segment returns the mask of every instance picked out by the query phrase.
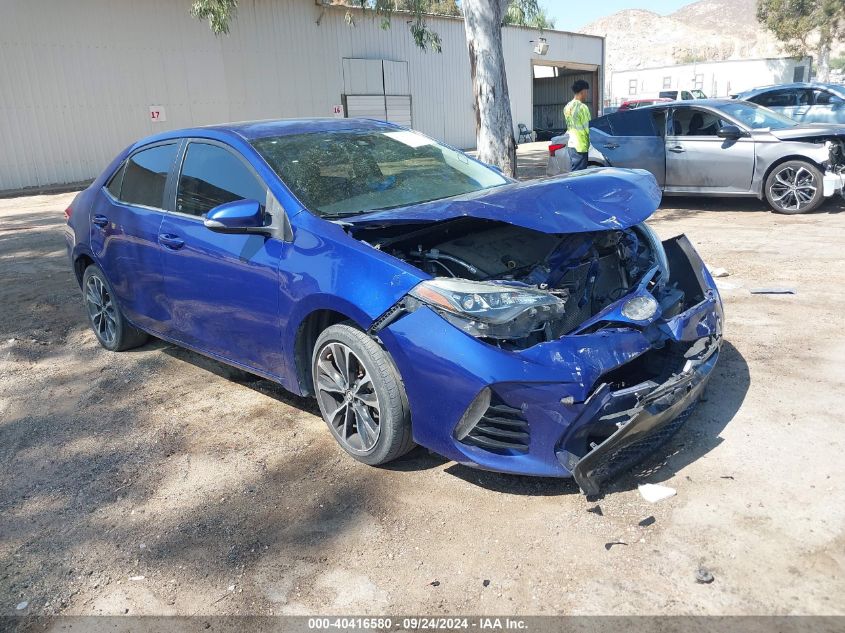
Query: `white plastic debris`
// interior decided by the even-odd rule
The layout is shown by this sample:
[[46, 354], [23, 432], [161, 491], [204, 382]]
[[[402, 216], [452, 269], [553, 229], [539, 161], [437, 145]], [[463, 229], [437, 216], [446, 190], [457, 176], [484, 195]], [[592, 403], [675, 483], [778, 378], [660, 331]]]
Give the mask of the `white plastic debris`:
[[28, 606], [29, 605], [28, 601], [22, 601], [16, 605], [16, 610], [21, 611], [21, 610], [25, 610]]
[[129, 577], [129, 580], [132, 581], [141, 581], [145, 579], [145, 576], [141, 575], [136, 575], [138, 576], [133, 576]]
[[670, 487], [657, 484], [641, 484], [637, 486], [642, 497], [647, 501], [654, 503], [671, 497], [676, 495], [676, 490]]
[[713, 278], [720, 278], [729, 276], [729, 272], [725, 269], [720, 267], [716, 267], [709, 270]]

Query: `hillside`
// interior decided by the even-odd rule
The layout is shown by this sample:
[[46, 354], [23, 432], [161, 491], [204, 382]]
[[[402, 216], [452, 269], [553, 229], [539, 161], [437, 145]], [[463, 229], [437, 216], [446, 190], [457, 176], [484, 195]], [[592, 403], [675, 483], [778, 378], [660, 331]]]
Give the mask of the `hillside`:
[[[633, 9], [621, 11], [600, 19], [581, 29], [582, 33], [605, 36], [606, 40], [606, 64], [609, 71], [698, 61], [769, 57], [785, 55], [775, 37], [757, 23], [755, 15], [756, 0], [700, 0], [665, 16], [646, 10]], [[834, 55], [842, 53], [845, 48], [841, 43]]]

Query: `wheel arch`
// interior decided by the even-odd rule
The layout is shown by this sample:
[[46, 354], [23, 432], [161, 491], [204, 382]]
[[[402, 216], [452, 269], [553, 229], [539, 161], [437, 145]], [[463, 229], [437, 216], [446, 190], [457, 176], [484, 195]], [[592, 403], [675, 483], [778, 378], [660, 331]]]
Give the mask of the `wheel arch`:
[[85, 270], [91, 265], [96, 264], [96, 262], [92, 256], [88, 253], [83, 251], [76, 255], [73, 260], [73, 270], [78, 284], [82, 289], [82, 282]]
[[304, 396], [310, 396], [314, 395], [311, 361], [316, 342], [321, 333], [332, 325], [343, 322], [350, 321], [363, 329], [367, 327], [343, 311], [332, 308], [320, 308], [311, 311], [301, 319], [295, 330], [296, 334], [293, 345], [293, 354], [295, 378], [300, 394]]

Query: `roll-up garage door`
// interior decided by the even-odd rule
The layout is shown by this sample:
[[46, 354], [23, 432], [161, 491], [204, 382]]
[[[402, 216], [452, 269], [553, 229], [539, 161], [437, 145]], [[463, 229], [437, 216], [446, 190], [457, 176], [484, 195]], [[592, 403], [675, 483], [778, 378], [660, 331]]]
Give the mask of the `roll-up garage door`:
[[385, 99], [383, 95], [346, 95], [346, 113], [348, 118], [372, 118], [381, 120], [385, 120], [386, 115], [385, 108]]

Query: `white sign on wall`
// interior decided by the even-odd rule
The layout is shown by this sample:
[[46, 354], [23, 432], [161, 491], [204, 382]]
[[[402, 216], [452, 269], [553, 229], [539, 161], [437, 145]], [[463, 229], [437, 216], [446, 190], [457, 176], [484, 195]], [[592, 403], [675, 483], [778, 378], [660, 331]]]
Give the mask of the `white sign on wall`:
[[341, 105], [334, 105], [332, 109], [332, 111], [334, 118], [344, 118], [344, 113], [343, 106]]
[[149, 108], [149, 113], [150, 119], [153, 123], [166, 121], [166, 112], [164, 106], [152, 105]]

